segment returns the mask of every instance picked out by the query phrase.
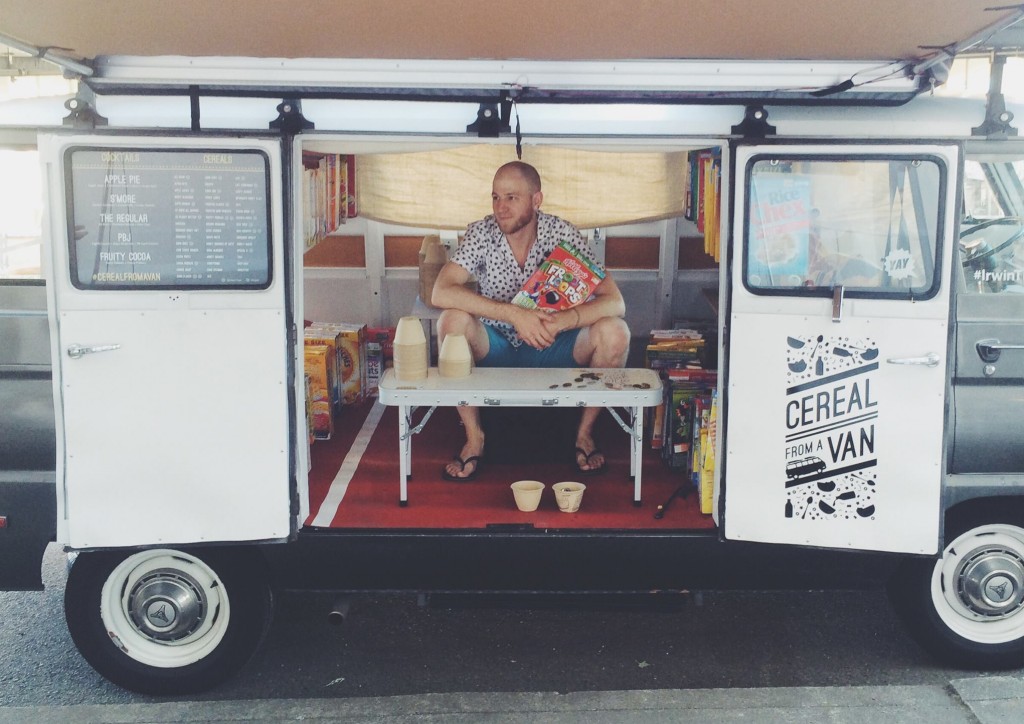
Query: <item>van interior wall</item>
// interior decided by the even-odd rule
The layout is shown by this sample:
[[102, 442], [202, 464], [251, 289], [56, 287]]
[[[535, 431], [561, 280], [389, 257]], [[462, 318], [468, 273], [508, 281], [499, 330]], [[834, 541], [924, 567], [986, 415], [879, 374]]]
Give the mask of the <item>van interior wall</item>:
[[[410, 147], [394, 147], [389, 143], [325, 137], [310, 139], [303, 144], [303, 208], [313, 223], [303, 223], [303, 233], [314, 250], [306, 252], [304, 267], [304, 313], [305, 319], [359, 323], [374, 327], [394, 327], [400, 318], [418, 311], [420, 316], [437, 316], [417, 301], [419, 284], [416, 254], [423, 236], [437, 234], [452, 251], [465, 224], [488, 213], [485, 191], [494, 168], [509, 157], [508, 144], [414, 144]], [[718, 271], [711, 257], [699, 253], [704, 234], [694, 221], [682, 218], [686, 200], [697, 185], [694, 151], [714, 144], [695, 143], [692, 148], [644, 146], [613, 147], [596, 141], [586, 145], [533, 144], [523, 147], [524, 159], [535, 165], [545, 178], [545, 209], [577, 224], [584, 233], [593, 237], [596, 259], [611, 271], [626, 301], [626, 319], [636, 341], [647, 340], [649, 331], [681, 321], [714, 321], [717, 311], [708, 301], [709, 289], [718, 289]], [[687, 242], [687, 253], [681, 253], [681, 238]], [[339, 200], [347, 192], [348, 204]]]
[[[374, 326], [394, 327], [400, 318], [413, 313], [418, 293], [418, 270], [413, 267], [390, 268], [379, 271], [371, 270], [369, 260], [366, 267], [352, 268], [304, 267], [304, 317], [311, 320], [354, 322]], [[675, 320], [712, 321], [717, 317], [707, 298], [708, 293], [717, 293], [719, 272], [716, 268], [674, 270], [671, 298], [666, 305], [659, 298], [661, 286], [658, 282], [661, 271], [656, 269], [627, 270], [611, 268], [626, 303], [626, 320], [635, 338], [646, 338], [650, 330], [671, 325]], [[631, 227], [631, 234], [644, 233], [652, 237], [660, 234], [660, 221]], [[352, 222], [344, 233], [357, 233], [356, 223]]]

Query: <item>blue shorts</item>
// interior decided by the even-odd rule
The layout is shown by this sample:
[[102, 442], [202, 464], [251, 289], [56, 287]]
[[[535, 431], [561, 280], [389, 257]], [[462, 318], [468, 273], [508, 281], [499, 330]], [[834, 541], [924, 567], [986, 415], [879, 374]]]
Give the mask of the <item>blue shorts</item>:
[[491, 326], [484, 324], [489, 340], [489, 350], [487, 355], [476, 363], [480, 367], [556, 368], [578, 366], [573, 357], [573, 349], [580, 330], [576, 328], [559, 333], [550, 347], [540, 351], [524, 343], [516, 347]]

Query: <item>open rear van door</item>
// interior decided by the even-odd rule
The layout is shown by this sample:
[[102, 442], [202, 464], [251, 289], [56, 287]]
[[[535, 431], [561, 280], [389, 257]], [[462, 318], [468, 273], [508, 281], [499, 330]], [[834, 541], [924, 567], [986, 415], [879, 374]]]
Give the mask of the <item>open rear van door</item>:
[[735, 190], [727, 339], [724, 470], [724, 534], [727, 539], [928, 554], [939, 551], [946, 406], [951, 273], [960, 150], [956, 145], [887, 144], [883, 145], [743, 145], [735, 149]]
[[39, 139], [49, 197], [48, 289], [57, 431], [58, 540], [75, 548], [288, 538], [292, 524], [289, 379], [289, 325], [286, 302], [280, 147], [277, 141], [239, 139], [88, 136], [47, 136]]

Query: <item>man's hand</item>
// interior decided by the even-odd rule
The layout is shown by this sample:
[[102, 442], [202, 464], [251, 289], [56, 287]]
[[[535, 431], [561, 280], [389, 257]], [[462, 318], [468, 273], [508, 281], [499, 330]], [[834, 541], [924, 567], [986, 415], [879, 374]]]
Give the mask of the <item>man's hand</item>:
[[514, 326], [517, 333], [528, 346], [539, 350], [546, 349], [553, 343], [558, 330], [550, 325], [549, 313], [538, 309], [530, 310], [512, 305], [513, 311], [508, 321]]
[[572, 329], [576, 326], [579, 319], [578, 313], [573, 307], [562, 311], [546, 313], [542, 321], [551, 334], [554, 336], [566, 330]]

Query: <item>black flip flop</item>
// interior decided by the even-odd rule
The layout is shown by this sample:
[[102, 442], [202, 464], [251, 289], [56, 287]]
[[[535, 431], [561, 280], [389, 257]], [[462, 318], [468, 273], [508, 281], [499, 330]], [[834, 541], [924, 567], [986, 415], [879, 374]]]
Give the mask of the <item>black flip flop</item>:
[[452, 462], [458, 463], [462, 472], [468, 464], [475, 463], [476, 466], [472, 472], [465, 476], [459, 476], [451, 475], [447, 470], [447, 466], [443, 467], [441, 471], [442, 478], [449, 481], [460, 482], [467, 482], [475, 479], [479, 471], [482, 460], [482, 456], [472, 456], [464, 460], [460, 456], [456, 455]]
[[596, 448], [588, 454], [582, 448], [576, 447], [573, 462], [575, 468], [578, 474], [586, 476], [599, 474], [605, 472], [607, 465], [607, 459], [600, 467], [587, 469], [583, 469], [577, 461], [577, 456], [580, 455], [584, 456], [588, 464], [593, 455], [604, 455], [600, 450]]

